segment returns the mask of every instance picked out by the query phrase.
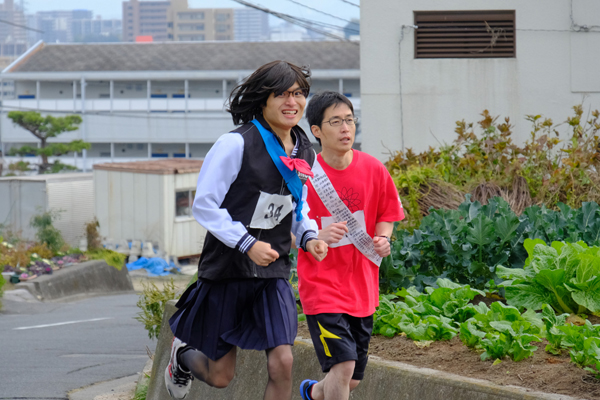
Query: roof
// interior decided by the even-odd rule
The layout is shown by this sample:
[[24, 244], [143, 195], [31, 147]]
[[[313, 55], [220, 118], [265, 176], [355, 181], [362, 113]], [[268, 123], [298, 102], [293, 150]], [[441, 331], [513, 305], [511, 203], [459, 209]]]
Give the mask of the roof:
[[0, 182], [3, 181], [12, 181], [16, 180], [23, 181], [68, 181], [85, 180], [89, 180], [93, 179], [93, 173], [57, 173], [55, 174], [43, 174], [39, 175], [19, 176], [12, 176], [4, 177], [0, 178]]
[[94, 170], [100, 170], [125, 172], [151, 174], [166, 175], [192, 173], [197, 173], [200, 171], [203, 161], [199, 160], [183, 159], [176, 158], [172, 159], [166, 159], [131, 162], [124, 162], [97, 164], [93, 165]]
[[81, 44], [52, 44], [40, 43], [7, 68], [3, 73], [44, 72], [146, 71], [212, 71], [235, 70], [253, 70], [271, 61], [280, 59], [307, 66], [313, 69], [334, 70], [359, 69], [359, 45], [355, 42], [323, 41], [277, 42], [237, 42], [221, 41], [219, 42], [166, 42], [144, 43], [103, 43]]

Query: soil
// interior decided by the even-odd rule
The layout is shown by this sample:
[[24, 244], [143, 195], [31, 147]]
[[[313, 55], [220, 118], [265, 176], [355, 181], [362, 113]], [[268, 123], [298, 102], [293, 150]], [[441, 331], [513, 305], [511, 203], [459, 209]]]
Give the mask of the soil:
[[[570, 362], [568, 351], [564, 351], [561, 355], [555, 356], [545, 352], [546, 340], [540, 343], [531, 343], [539, 347], [533, 356], [522, 361], [515, 362], [507, 358], [497, 365], [493, 365], [493, 360], [481, 361], [479, 353], [465, 346], [456, 335], [451, 341], [432, 342], [428, 347], [417, 347], [414, 341], [402, 336], [391, 338], [376, 335], [371, 339], [370, 354], [385, 359], [437, 370], [468, 377], [486, 380], [499, 385], [514, 385], [538, 391], [572, 396], [592, 400], [600, 400], [600, 381], [592, 375]], [[311, 338], [307, 325], [305, 321], [299, 323], [298, 337]], [[595, 324], [600, 323], [600, 319], [592, 316], [589, 320]]]

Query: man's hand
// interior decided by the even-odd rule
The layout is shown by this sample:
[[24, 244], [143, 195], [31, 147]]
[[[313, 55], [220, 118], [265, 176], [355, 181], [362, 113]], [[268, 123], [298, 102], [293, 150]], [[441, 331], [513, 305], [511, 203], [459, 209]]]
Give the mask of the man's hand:
[[265, 267], [279, 258], [279, 254], [274, 250], [272, 249], [270, 244], [262, 241], [257, 241], [250, 249], [247, 253], [251, 260], [257, 264], [257, 265]]
[[325, 241], [321, 240], [311, 240], [306, 243], [306, 248], [309, 253], [313, 256], [315, 260], [319, 262], [323, 260], [327, 254], [328, 249], [328, 245]]
[[387, 239], [388, 238], [378, 236], [374, 236], [373, 241], [374, 247], [377, 254], [382, 257], [385, 257], [391, 254], [390, 244]]
[[334, 223], [329, 225], [325, 228], [319, 231], [318, 235], [318, 239], [322, 240], [328, 245], [334, 244], [339, 242], [344, 236], [348, 231], [347, 225], [347, 221], [342, 221], [344, 222]]

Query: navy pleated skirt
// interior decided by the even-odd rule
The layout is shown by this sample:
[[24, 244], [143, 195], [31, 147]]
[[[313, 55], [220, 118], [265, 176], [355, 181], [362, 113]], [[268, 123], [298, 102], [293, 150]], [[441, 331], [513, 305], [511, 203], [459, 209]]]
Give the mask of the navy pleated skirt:
[[297, 314], [296, 303], [291, 284], [285, 279], [273, 278], [271, 279], [253, 279], [218, 281], [199, 280], [186, 290], [176, 305], [178, 310], [171, 318], [169, 322], [175, 336], [189, 345], [201, 351], [212, 360], [217, 360], [226, 354], [235, 346], [245, 349], [264, 350], [286, 344], [292, 345], [297, 334]]

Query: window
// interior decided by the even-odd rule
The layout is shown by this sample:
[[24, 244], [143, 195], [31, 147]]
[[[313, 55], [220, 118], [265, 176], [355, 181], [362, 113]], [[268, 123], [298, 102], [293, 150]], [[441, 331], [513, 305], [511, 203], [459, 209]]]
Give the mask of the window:
[[187, 20], [204, 19], [204, 12], [198, 12], [194, 13], [182, 12], [183, 13], [178, 13], [177, 17], [181, 20]]
[[224, 32], [228, 31], [230, 26], [229, 25], [221, 24], [217, 24], [216, 27], [216, 32]]
[[515, 10], [503, 10], [497, 11], [487, 10], [485, 11], [450, 11], [414, 12], [415, 23], [418, 27], [415, 32], [415, 58], [505, 58], [516, 57], [515, 34]]
[[175, 196], [175, 217], [192, 217], [192, 206], [194, 198], [195, 198], [196, 190], [189, 189], [191, 190], [180, 190], [176, 191]]
[[223, 22], [223, 21], [227, 21], [229, 18], [229, 14], [216, 14], [216, 21]]
[[178, 29], [181, 31], [197, 31], [204, 30], [204, 24], [202, 23], [198, 24], [178, 24]]
[[179, 41], [204, 41], [205, 39], [205, 35], [200, 34], [196, 35], [192, 35], [186, 34], [188, 35], [179, 35]]

